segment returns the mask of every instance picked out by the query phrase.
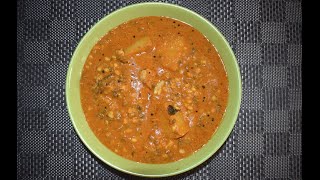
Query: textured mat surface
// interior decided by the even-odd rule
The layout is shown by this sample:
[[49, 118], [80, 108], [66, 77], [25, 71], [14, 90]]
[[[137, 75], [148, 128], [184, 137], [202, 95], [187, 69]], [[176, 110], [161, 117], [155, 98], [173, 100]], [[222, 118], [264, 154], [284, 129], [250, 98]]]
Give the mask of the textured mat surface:
[[[301, 179], [301, 120], [302, 93], [301, 88], [301, 71], [302, 49], [301, 39], [302, 23], [301, 1], [286, 0], [200, 0], [195, 2], [178, 0], [169, 0], [161, 2], [173, 3], [193, 10], [209, 20], [223, 33], [232, 46], [240, 66], [243, 85], [243, 96], [240, 113], [234, 130], [225, 145], [212, 157], [200, 166], [186, 173], [172, 177], [179, 179]], [[81, 38], [99, 19], [121, 7], [142, 1], [118, 0], [120, 1], [102, 0], [89, 1], [81, 0], [19, 0], [17, 4], [17, 85], [18, 89], [17, 110], [17, 171], [18, 179], [126, 179], [132, 177], [111, 168], [104, 164], [85, 148], [76, 134], [67, 113], [65, 97], [65, 81], [68, 64], [75, 47]]]

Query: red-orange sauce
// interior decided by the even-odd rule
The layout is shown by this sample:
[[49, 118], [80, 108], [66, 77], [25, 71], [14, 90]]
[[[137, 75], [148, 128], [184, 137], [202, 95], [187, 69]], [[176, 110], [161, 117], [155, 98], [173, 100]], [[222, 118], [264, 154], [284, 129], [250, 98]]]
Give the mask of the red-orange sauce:
[[134, 19], [120, 25], [108, 32], [92, 49], [84, 65], [80, 85], [82, 107], [89, 125], [96, 136], [109, 149], [123, 157], [139, 162], [150, 163], [165, 163], [179, 160], [190, 155], [205, 145], [215, 132], [224, 114], [228, 98], [228, 84], [227, 75], [223, 64], [214, 46], [196, 29], [180, 21], [165, 17], [157, 17], [153, 16]]

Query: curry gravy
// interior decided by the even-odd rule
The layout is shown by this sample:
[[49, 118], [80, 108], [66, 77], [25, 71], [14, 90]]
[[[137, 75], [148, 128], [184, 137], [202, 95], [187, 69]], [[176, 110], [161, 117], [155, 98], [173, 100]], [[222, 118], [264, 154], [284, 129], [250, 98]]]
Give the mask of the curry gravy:
[[164, 163], [176, 161], [189, 156], [207, 143], [217, 129], [224, 114], [228, 99], [228, 84], [227, 75], [221, 59], [214, 46], [196, 29], [178, 20], [165, 17], [150, 16], [134, 19], [120, 25], [108, 32], [92, 49], [85, 63], [80, 81], [81, 103], [87, 122], [96, 136], [104, 145], [117, 154], [131, 160], [146, 163]]

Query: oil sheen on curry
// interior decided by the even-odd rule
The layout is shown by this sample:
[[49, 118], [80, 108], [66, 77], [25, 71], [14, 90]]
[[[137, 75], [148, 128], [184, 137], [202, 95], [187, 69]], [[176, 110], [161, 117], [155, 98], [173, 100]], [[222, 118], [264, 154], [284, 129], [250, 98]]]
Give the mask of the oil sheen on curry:
[[111, 30], [97, 42], [89, 54], [84, 66], [80, 82], [81, 100], [82, 106], [87, 122], [94, 133], [103, 144], [118, 155], [134, 161], [146, 163], [166, 163], [175, 161], [185, 158], [198, 150], [208, 142], [218, 127], [226, 108], [228, 97], [228, 83], [226, 71], [220, 57], [215, 48], [199, 31], [187, 24], [177, 20], [165, 17], [150, 16], [134, 19], [122, 24]]

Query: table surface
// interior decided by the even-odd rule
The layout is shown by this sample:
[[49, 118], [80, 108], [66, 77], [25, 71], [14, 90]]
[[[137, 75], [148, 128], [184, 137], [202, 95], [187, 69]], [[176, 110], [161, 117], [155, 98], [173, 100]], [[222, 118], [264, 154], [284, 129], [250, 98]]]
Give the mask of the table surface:
[[[198, 167], [183, 174], [173, 177], [179, 179], [272, 179], [276, 178], [293, 179], [301, 179], [302, 164], [301, 137], [302, 106], [301, 73], [302, 49], [302, 16], [301, 1], [287, 0], [203, 0], [196, 1], [168, 0], [163, 2], [173, 3], [191, 9], [209, 20], [218, 28], [231, 44], [240, 66], [242, 81], [243, 93], [240, 112], [235, 127], [227, 141], [215, 155]], [[107, 0], [88, 1], [84, 0], [19, 0], [17, 4], [17, 89], [17, 173], [18, 179], [49, 179], [53, 178], [74, 179], [125, 179], [134, 177], [118, 171], [106, 165], [86, 149], [73, 129], [66, 107], [65, 88], [66, 73], [72, 54], [81, 38], [90, 28], [93, 24], [106, 15], [120, 8], [140, 1], [121, 0], [117, 1]]]

